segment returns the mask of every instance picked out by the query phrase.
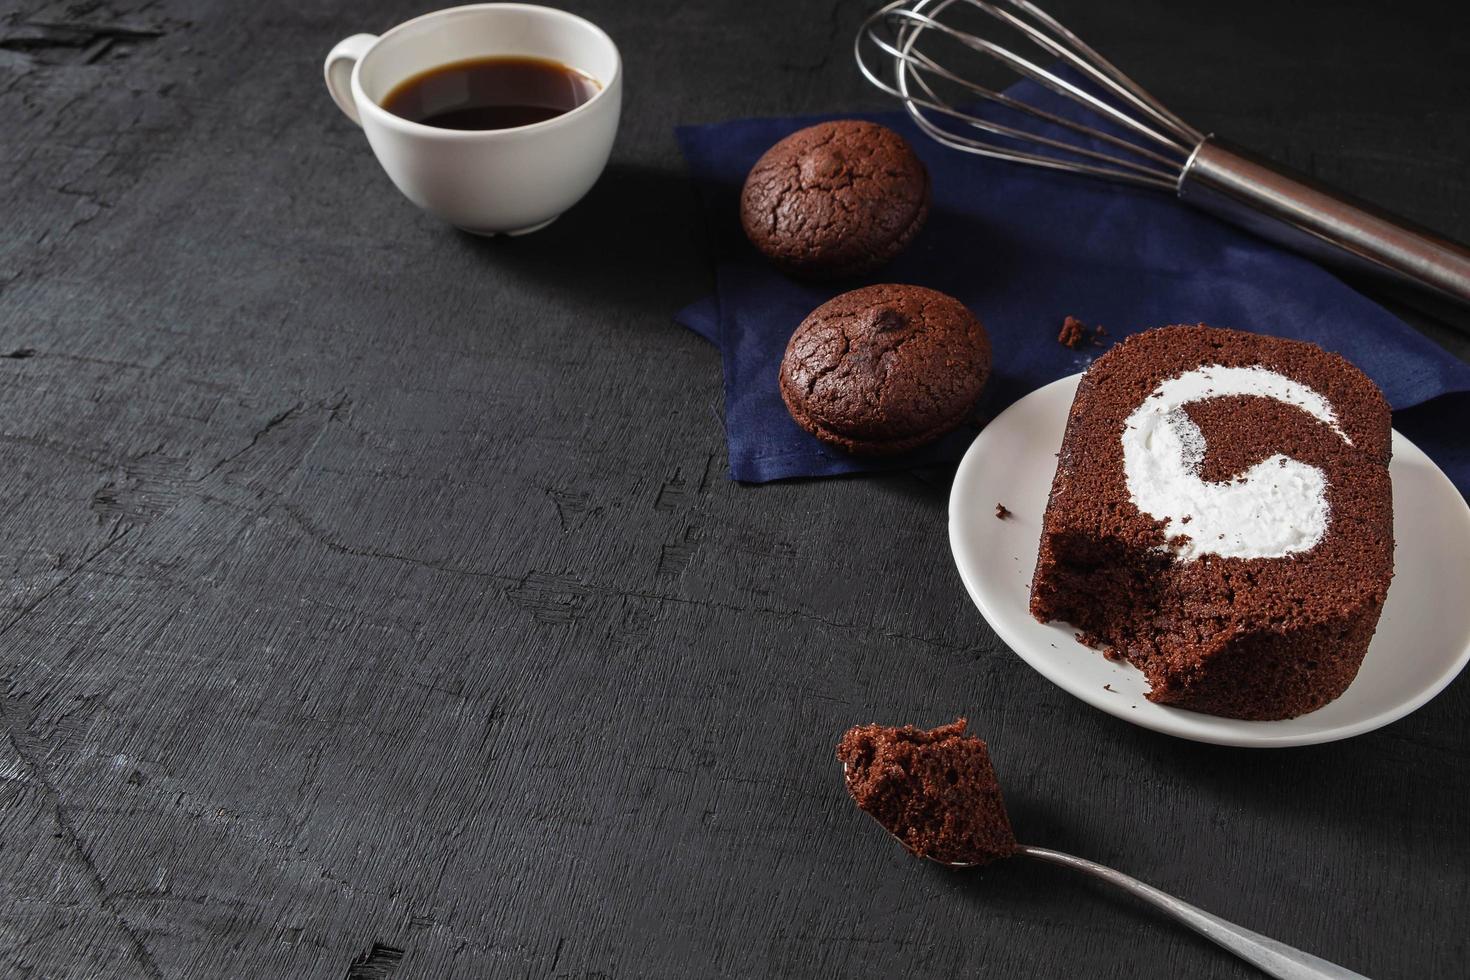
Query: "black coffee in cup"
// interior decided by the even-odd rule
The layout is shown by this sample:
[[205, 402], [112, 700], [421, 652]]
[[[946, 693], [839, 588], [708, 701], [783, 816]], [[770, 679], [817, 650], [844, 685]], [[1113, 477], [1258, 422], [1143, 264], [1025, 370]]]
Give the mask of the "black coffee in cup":
[[596, 80], [557, 61], [542, 58], [497, 56], [459, 61], [432, 68], [411, 77], [395, 86], [380, 103], [385, 109], [407, 120], [435, 127], [459, 130], [496, 130], [529, 125], [560, 116], [590, 100], [601, 88]]

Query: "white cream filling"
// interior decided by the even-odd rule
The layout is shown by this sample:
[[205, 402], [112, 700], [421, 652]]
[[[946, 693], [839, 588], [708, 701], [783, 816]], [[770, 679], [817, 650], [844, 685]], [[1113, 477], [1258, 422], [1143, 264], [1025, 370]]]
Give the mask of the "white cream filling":
[[1164, 382], [1127, 418], [1122, 437], [1125, 476], [1132, 502], [1143, 512], [1165, 523], [1166, 536], [1187, 535], [1189, 540], [1170, 545], [1179, 560], [1190, 561], [1208, 554], [1238, 558], [1275, 558], [1312, 549], [1324, 535], [1330, 520], [1326, 474], [1319, 468], [1277, 453], [1228, 482], [1206, 482], [1199, 476], [1206, 448], [1202, 432], [1182, 409], [1192, 402], [1237, 395], [1266, 397], [1297, 406], [1323, 422], [1350, 445], [1328, 400], [1308, 386], [1266, 368], [1206, 365]]

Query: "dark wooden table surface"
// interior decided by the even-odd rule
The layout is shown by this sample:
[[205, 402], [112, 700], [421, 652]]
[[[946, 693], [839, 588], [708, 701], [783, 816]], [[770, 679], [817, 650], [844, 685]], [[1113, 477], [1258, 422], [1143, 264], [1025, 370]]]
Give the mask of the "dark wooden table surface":
[[[670, 133], [675, 123], [878, 106], [848, 60], [863, 3], [569, 1], [621, 43], [629, 88], [614, 162], [589, 198], [547, 231], [519, 241], [481, 241], [443, 227], [402, 200], [321, 86], [320, 58], [342, 35], [387, 29], [425, 4], [198, 0], [6, 0], [0, 21], [0, 562], [5, 577], [0, 639], [0, 975], [6, 978], [871, 977], [1247, 977], [1249, 969], [1143, 909], [1064, 874], [1019, 864], [959, 875], [908, 859], [847, 803], [831, 753], [845, 726], [871, 720], [937, 723], [965, 713], [992, 743], [1022, 837], [1117, 865], [1207, 908], [1379, 978], [1463, 977], [1467, 948], [1470, 683], [1463, 680], [1406, 720], [1342, 744], [1269, 752], [1206, 747], [1146, 732], [1090, 710], [1027, 669], [997, 641], [965, 596], [948, 556], [945, 471], [743, 488], [725, 478], [718, 355], [669, 317], [712, 286], [703, 225]], [[1051, 6], [1183, 115], [1461, 238], [1470, 238], [1470, 89], [1463, 3], [1053, 2]], [[1428, 316], [1417, 325], [1465, 357], [1470, 344]]]

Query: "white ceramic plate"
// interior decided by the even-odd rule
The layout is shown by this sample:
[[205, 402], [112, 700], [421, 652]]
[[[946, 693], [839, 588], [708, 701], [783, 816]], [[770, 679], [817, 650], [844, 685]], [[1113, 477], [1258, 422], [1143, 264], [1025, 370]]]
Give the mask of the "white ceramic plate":
[[[1074, 630], [1063, 624], [1040, 625], [1028, 614], [1029, 588], [1038, 549], [1040, 526], [1068, 413], [1080, 374], [1044, 386], [1012, 405], [981, 432], [960, 464], [951, 490], [949, 527], [952, 550], [966, 588], [990, 625], [1023, 660], [1053, 683], [1091, 705], [1134, 724], [1187, 739], [1234, 746], [1275, 747], [1320, 743], [1363, 734], [1407, 715], [1441, 691], [1470, 659], [1470, 509], [1452, 483], [1423, 452], [1398, 433], [1393, 432], [1391, 472], [1395, 517], [1395, 574], [1378, 628], [1357, 678], [1343, 696], [1318, 711], [1286, 721], [1249, 721], [1221, 718], [1153, 704], [1144, 698], [1148, 687], [1141, 672], [1127, 664], [1113, 662], [1075, 640]], [[1013, 512], [1005, 521], [994, 517], [997, 502]]]

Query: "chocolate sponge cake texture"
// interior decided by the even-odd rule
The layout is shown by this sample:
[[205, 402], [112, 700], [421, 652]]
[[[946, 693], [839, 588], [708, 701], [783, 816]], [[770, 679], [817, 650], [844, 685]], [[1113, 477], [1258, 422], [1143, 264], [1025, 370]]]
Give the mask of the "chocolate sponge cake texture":
[[945, 863], [973, 865], [987, 863], [1014, 854], [1018, 847], [985, 742], [966, 733], [967, 721], [962, 719], [930, 730], [869, 724], [855, 727], [844, 734], [837, 748], [838, 759], [843, 763], [848, 791], [859, 807], [872, 816], [914, 854]]
[[1341, 695], [1357, 674], [1385, 601], [1393, 569], [1389, 406], [1374, 384], [1348, 362], [1311, 344], [1202, 326], [1164, 327], [1130, 337], [1093, 363], [1075, 394], [1045, 515], [1031, 594], [1031, 612], [1040, 622], [1063, 621], [1078, 627], [1086, 641], [1106, 645], [1144, 672], [1155, 702], [1232, 718], [1287, 719], [1319, 708]]

